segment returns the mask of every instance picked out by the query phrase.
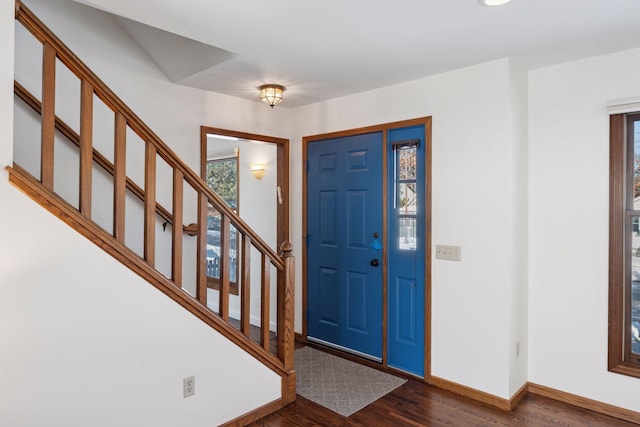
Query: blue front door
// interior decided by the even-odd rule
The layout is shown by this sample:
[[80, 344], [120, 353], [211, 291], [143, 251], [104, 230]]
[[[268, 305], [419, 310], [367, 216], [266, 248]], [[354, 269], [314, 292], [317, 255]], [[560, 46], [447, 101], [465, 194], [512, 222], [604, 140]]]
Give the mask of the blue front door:
[[382, 359], [382, 265], [383, 261], [382, 240], [383, 227], [382, 190], [383, 179], [382, 166], [382, 132], [344, 137], [314, 142], [308, 144], [308, 209], [307, 264], [308, 338], [339, 347], [375, 359]]

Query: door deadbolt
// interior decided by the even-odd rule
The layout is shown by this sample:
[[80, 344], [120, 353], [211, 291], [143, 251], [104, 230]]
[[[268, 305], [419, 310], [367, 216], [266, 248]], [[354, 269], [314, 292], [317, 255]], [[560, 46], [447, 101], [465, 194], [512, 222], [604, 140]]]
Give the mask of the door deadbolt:
[[371, 260], [370, 263], [371, 266], [375, 267], [379, 266], [379, 260], [375, 258]]

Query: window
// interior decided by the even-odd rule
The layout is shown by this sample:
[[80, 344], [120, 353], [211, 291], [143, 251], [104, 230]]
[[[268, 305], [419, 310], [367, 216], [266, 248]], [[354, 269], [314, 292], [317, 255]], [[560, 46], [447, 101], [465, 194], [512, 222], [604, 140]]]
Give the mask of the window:
[[416, 250], [417, 240], [417, 207], [420, 200], [418, 200], [417, 187], [416, 159], [419, 140], [411, 140], [393, 143], [393, 151], [395, 159], [394, 164], [394, 188], [395, 194], [394, 203], [398, 213], [397, 217], [398, 237], [399, 237], [398, 246], [399, 250]]
[[640, 377], [640, 191], [640, 113], [632, 114], [615, 114], [610, 117], [610, 238], [609, 261], [609, 370], [615, 372], [636, 377]]
[[[232, 156], [226, 155], [206, 161], [205, 180], [211, 189], [215, 192], [237, 213], [239, 196], [238, 185], [238, 156], [236, 152]], [[220, 277], [221, 223], [220, 213], [214, 208], [209, 205], [207, 223], [207, 245], [206, 256], [208, 285], [218, 290]], [[227, 237], [230, 243], [229, 248], [229, 280], [231, 293], [238, 295], [237, 279], [238, 275], [237, 242], [237, 230], [232, 226]]]

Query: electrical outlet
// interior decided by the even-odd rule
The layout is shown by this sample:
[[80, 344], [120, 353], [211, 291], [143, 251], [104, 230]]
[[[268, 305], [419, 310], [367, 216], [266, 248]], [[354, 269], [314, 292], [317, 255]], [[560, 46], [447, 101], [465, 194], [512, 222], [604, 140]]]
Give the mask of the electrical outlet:
[[436, 245], [436, 259], [440, 259], [454, 261], [461, 261], [461, 246], [441, 245]]
[[195, 376], [191, 376], [183, 378], [183, 397], [185, 398], [191, 396], [195, 394]]
[[516, 357], [519, 357], [520, 353], [520, 343], [518, 340], [516, 343]]

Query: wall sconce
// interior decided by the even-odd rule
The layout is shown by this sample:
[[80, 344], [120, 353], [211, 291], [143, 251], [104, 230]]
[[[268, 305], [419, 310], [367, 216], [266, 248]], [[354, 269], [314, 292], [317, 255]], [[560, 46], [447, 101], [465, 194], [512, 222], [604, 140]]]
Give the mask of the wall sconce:
[[280, 103], [283, 99], [283, 92], [287, 89], [280, 85], [271, 84], [267, 84], [259, 87], [260, 93], [260, 99], [265, 102], [273, 108], [276, 104]]
[[266, 169], [266, 165], [262, 163], [255, 163], [250, 165], [250, 168], [252, 173], [256, 179], [261, 180], [264, 176], [265, 171]]

